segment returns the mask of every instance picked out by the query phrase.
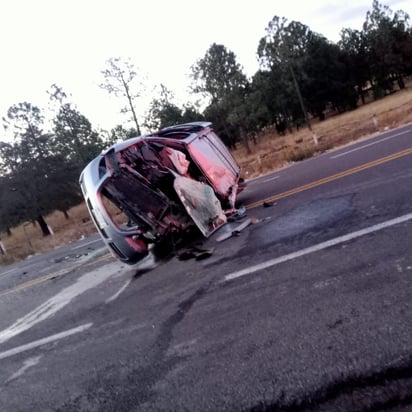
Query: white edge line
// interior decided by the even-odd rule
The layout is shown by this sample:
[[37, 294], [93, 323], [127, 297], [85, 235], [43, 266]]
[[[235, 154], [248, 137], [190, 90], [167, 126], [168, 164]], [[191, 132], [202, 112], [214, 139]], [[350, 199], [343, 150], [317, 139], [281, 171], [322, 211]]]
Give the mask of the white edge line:
[[118, 298], [123, 291], [128, 287], [131, 282], [131, 279], [129, 279], [116, 293], [105, 301], [106, 305], [107, 304], [113, 301]]
[[259, 183], [264, 183], [272, 181], [277, 179], [281, 177], [278, 175], [270, 178], [268, 178], [266, 179]]
[[11, 269], [7, 271], [1, 273], [0, 271], [0, 277], [6, 276], [8, 274], [13, 273], [11, 272], [16, 271], [20, 269], [18, 268], [15, 268]]
[[90, 328], [94, 323], [88, 323], [66, 331], [62, 332], [28, 343], [0, 353], [0, 359], [4, 359], [26, 351], [64, 338], [84, 331]]
[[230, 273], [223, 278], [221, 282], [229, 281], [242, 276], [248, 275], [253, 273], [276, 265], [293, 259], [331, 247], [351, 240], [386, 228], [412, 219], [412, 213], [383, 222], [370, 227], [335, 238], [301, 250], [293, 253], [276, 258], [270, 260], [244, 269], [239, 271]]
[[100, 239], [96, 239], [92, 241], [87, 242], [83, 244], [76, 246], [70, 249], [72, 249], [73, 250], [81, 248], [94, 243], [101, 242], [103, 243], [103, 241], [99, 238]]
[[5, 382], [7, 384], [16, 379], [20, 377], [30, 368], [37, 365], [40, 361], [43, 355], [40, 355], [35, 357], [27, 359], [23, 364], [23, 366], [17, 371], [8, 378]]
[[405, 130], [407, 131], [400, 132], [386, 137], [378, 140], [350, 150], [336, 155], [330, 157], [330, 159], [335, 159], [346, 155], [356, 151], [361, 150], [368, 147], [393, 138], [410, 132], [410, 130]]

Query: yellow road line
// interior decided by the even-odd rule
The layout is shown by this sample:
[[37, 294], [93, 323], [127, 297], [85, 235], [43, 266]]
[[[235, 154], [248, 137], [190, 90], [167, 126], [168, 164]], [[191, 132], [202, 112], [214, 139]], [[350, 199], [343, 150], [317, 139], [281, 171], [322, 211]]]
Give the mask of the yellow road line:
[[[341, 178], [379, 165], [407, 155], [412, 154], [412, 148], [410, 148], [402, 151], [370, 162], [342, 172], [318, 180], [290, 190], [252, 203], [246, 206], [249, 209], [257, 207], [261, 205], [265, 202], [272, 202], [301, 192]], [[0, 297], [44, 282], [53, 278], [61, 276], [82, 266], [86, 267], [97, 262], [107, 260], [113, 256], [110, 254], [106, 254], [85, 264], [80, 263], [65, 269], [28, 281], [9, 289], [0, 292]]]
[[272, 202], [292, 195], [321, 185], [350, 175], [379, 165], [396, 159], [407, 155], [412, 154], [412, 148], [409, 148], [402, 151], [370, 162], [342, 172], [318, 180], [282, 193], [251, 203], [246, 206], [247, 209], [251, 209], [257, 207], [261, 205], [265, 202]]
[[41, 277], [25, 282], [14, 287], [0, 292], [0, 297], [31, 287], [42, 283], [53, 278], [58, 277], [75, 270], [80, 267], [86, 267], [97, 262], [107, 260], [113, 256], [110, 254], [106, 254], [86, 263], [78, 263], [74, 265], [69, 267], [50, 274], [45, 275]]

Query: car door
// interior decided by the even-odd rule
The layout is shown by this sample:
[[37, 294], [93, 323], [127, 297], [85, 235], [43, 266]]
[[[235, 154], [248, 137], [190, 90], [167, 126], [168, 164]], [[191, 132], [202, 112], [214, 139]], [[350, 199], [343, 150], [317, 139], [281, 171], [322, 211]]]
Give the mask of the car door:
[[227, 198], [232, 191], [232, 188], [236, 186], [239, 178], [239, 167], [229, 151], [218, 136], [213, 131], [206, 134], [200, 135], [188, 145], [189, 152], [192, 158], [205, 175], [214, 189], [216, 193], [222, 197]]

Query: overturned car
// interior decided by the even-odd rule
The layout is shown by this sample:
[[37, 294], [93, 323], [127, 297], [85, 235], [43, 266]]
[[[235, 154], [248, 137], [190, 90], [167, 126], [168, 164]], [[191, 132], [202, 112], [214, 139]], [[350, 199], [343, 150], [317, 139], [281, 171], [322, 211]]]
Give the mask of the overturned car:
[[195, 228], [206, 238], [226, 223], [226, 215], [234, 209], [236, 196], [243, 186], [238, 165], [221, 140], [212, 129], [210, 122], [196, 122], [168, 127], [153, 134], [134, 138], [114, 145], [90, 162], [81, 173], [80, 184], [90, 215], [105, 243], [117, 258], [132, 265], [147, 255], [150, 244], [158, 244], [165, 239], [183, 237]]

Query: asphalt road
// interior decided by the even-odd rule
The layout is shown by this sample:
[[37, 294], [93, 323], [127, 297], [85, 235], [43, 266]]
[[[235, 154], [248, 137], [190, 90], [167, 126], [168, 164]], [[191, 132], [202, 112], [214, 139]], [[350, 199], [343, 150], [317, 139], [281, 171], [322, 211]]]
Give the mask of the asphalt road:
[[238, 223], [232, 223], [203, 243], [203, 247], [214, 247], [214, 254], [206, 259], [180, 261], [174, 257], [156, 262], [149, 259], [137, 266], [127, 266], [112, 260], [97, 237], [0, 269], [0, 411], [277, 411], [411, 411], [412, 404], [412, 129], [410, 125], [314, 158], [252, 181], [238, 200], [249, 207], [247, 215], [261, 220], [220, 244], [215, 239], [224, 231], [234, 229]]

